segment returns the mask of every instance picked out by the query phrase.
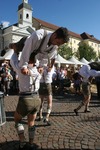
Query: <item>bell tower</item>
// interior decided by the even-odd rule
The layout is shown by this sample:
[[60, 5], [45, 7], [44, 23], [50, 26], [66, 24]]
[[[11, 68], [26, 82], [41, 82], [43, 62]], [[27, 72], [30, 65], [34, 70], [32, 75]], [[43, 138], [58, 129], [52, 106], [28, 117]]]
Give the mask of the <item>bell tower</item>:
[[28, 0], [23, 0], [23, 3], [28, 3]]
[[26, 26], [32, 26], [32, 7], [28, 4], [28, 0], [22, 0], [22, 2], [18, 7], [18, 23], [23, 25]]

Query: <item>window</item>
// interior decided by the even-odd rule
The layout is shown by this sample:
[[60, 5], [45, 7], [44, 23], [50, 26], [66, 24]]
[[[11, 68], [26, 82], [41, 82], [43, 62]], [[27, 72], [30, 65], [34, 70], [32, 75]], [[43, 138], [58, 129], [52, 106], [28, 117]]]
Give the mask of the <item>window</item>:
[[26, 18], [28, 19], [29, 18], [29, 14], [26, 14]]

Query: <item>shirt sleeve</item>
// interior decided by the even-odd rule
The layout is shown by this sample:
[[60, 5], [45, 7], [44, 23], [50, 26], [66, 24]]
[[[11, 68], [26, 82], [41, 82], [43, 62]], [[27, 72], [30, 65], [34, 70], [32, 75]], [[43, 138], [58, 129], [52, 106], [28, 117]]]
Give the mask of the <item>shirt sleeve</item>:
[[88, 79], [90, 76], [90, 66], [88, 65], [84, 65], [84, 67], [83, 65], [79, 71], [79, 74], [83, 77]]
[[10, 63], [12, 67], [15, 72], [19, 72], [17, 71], [20, 70], [20, 68], [18, 64], [18, 57], [16, 53], [13, 53], [13, 54], [10, 60]]
[[100, 76], [100, 71], [98, 71], [91, 69], [89, 65], [85, 65], [79, 70], [79, 74], [83, 77], [88, 79], [91, 75], [93, 77]]

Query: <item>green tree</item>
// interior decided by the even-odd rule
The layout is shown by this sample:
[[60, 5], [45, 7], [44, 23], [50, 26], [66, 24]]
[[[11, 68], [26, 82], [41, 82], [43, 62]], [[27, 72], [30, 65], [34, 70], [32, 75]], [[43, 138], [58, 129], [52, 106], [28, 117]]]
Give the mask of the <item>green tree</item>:
[[92, 47], [90, 46], [85, 42], [81, 42], [79, 45], [78, 51], [76, 52], [76, 56], [80, 59], [84, 57], [86, 59], [89, 61], [92, 59], [95, 60], [96, 56], [96, 53]]
[[72, 50], [69, 46], [68, 48], [68, 44], [64, 44], [60, 46], [58, 50], [58, 52], [61, 56], [67, 60], [68, 59], [73, 55]]

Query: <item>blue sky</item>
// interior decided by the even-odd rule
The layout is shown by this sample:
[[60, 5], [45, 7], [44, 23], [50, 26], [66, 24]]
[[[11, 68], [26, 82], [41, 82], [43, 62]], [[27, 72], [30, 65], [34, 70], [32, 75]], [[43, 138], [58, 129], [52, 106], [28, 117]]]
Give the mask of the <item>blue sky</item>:
[[[100, 0], [28, 0], [33, 9], [33, 15], [34, 17], [48, 22], [54, 24], [58, 26], [63, 26], [68, 28], [69, 30], [74, 32], [80, 34], [84, 32], [94, 35], [94, 37], [95, 37], [100, 40]], [[17, 14], [18, 6], [19, 5], [22, 3], [22, 0], [1, 0], [0, 5], [0, 23], [4, 21], [5, 25], [11, 25], [17, 22], [18, 20]]]

